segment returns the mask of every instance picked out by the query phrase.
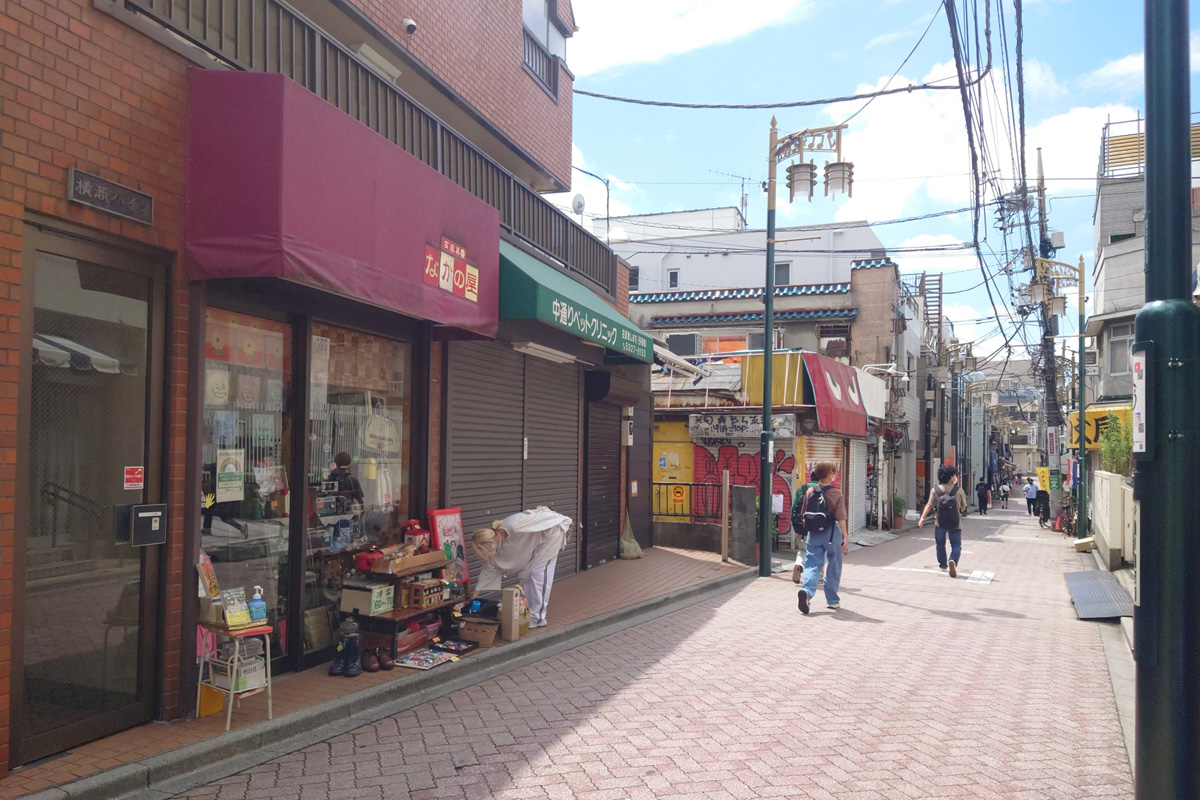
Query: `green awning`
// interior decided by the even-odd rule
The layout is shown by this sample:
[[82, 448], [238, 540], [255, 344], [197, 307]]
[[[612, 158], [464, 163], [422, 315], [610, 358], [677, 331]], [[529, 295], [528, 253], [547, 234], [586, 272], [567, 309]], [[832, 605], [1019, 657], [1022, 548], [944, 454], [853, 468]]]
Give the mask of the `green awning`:
[[619, 356], [645, 363], [652, 363], [653, 351], [650, 337], [585, 287], [570, 278], [506, 242], [500, 241], [500, 291], [499, 314], [501, 320], [535, 320], [605, 347]]

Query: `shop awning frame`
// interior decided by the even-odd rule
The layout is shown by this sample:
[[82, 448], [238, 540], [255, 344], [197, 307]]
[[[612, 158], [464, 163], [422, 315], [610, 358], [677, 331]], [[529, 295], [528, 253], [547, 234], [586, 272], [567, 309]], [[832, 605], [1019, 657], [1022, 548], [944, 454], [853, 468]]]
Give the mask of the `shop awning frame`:
[[840, 434], [851, 437], [866, 438], [868, 431], [868, 415], [863, 402], [862, 393], [855, 368], [814, 352], [803, 352], [802, 357], [817, 410], [818, 427], [821, 431]]
[[576, 336], [588, 343], [601, 345], [617, 357], [647, 364], [653, 363], [654, 353], [652, 339], [587, 288], [508, 242], [500, 241], [500, 284], [499, 317], [502, 321], [536, 321]]

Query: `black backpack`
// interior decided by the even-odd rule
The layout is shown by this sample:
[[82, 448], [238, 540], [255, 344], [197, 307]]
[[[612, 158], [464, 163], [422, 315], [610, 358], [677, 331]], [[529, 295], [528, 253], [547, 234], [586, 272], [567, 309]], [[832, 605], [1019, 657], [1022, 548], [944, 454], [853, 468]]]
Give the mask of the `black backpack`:
[[935, 489], [936, 496], [935, 513], [936, 525], [944, 530], [958, 530], [961, 526], [961, 519], [957, 496], [959, 489], [955, 486], [950, 493], [944, 493], [939, 485]]
[[802, 529], [810, 533], [822, 533], [830, 529], [834, 522], [824, 488], [818, 486], [811, 488], [802, 504], [801, 526], [797, 529]]

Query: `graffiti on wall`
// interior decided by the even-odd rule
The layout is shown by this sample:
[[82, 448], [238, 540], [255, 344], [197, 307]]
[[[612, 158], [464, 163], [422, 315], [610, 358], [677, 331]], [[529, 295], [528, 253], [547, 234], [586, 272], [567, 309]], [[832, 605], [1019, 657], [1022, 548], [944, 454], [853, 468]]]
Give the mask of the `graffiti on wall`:
[[[699, 439], [694, 441], [694, 482], [699, 483], [721, 484], [723, 470], [729, 470], [731, 485], [760, 487], [761, 481], [759, 441], [751, 439]], [[793, 497], [793, 476], [795, 461], [788, 449], [781, 448], [776, 450], [773, 461], [772, 494], [783, 495], [783, 511], [778, 520], [779, 533], [787, 533], [791, 528], [791, 505]]]

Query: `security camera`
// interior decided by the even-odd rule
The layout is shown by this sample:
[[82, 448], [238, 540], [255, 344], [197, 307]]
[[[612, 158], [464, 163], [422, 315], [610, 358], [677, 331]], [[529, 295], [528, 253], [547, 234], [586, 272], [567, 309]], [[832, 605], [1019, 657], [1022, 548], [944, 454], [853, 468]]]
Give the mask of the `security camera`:
[[415, 20], [411, 18], [405, 18], [403, 21], [404, 29], [406, 34], [411, 36], [417, 31], [417, 24]]

